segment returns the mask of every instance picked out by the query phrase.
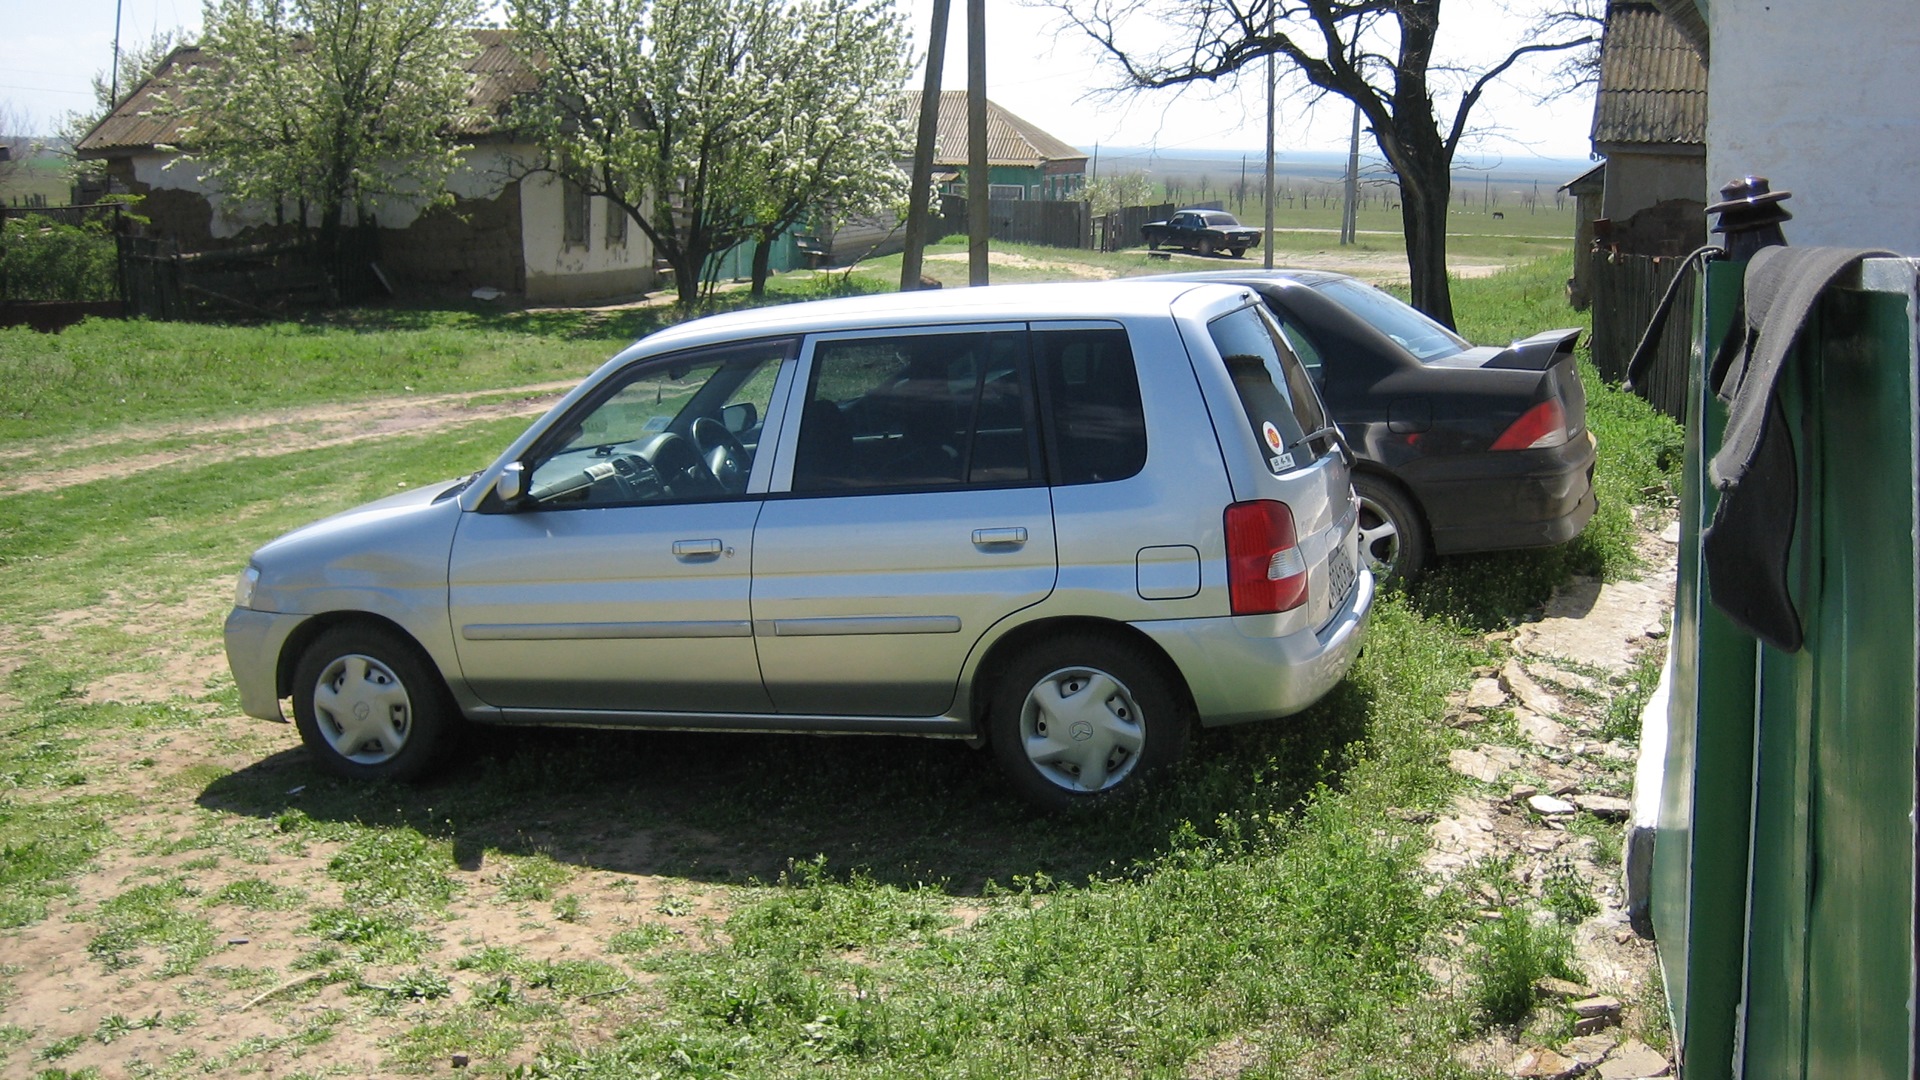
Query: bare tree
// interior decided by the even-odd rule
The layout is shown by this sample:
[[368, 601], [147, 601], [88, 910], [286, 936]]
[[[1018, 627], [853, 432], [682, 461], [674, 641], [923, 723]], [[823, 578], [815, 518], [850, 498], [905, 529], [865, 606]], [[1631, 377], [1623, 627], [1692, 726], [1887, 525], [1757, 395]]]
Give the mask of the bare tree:
[[8, 100], [0, 100], [0, 185], [6, 184], [23, 169], [36, 150], [30, 130], [32, 125], [28, 113]]
[[1601, 58], [1601, 38], [1606, 22], [1607, 0], [1560, 0], [1560, 5], [1549, 10], [1535, 22], [1532, 34], [1535, 39], [1588, 37], [1588, 43], [1567, 51], [1548, 77], [1540, 100], [1556, 98], [1598, 86]]
[[[1437, 64], [1433, 52], [1440, 24], [1440, 0], [1075, 0], [1046, 0], [1103, 50], [1129, 89], [1156, 89], [1224, 79], [1271, 54], [1313, 89], [1352, 100], [1399, 182], [1413, 304], [1445, 323], [1454, 321], [1446, 269], [1446, 211], [1451, 199], [1451, 163], [1486, 88], [1530, 54], [1562, 52], [1593, 44], [1594, 34], [1519, 44], [1496, 63], [1473, 71]], [[1151, 23], [1158, 46], [1139, 51], [1122, 42], [1145, 39], [1139, 23]], [[1440, 84], [1458, 80], [1461, 90], [1443, 116]]]

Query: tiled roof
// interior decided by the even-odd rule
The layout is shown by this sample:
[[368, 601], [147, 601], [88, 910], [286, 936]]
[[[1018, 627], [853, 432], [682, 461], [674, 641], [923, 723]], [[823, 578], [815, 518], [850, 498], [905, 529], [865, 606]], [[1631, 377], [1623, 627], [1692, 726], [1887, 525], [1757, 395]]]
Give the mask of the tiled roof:
[[1707, 67], [1677, 27], [1651, 3], [1615, 3], [1610, 5], [1602, 50], [1600, 80], [1592, 132], [1595, 147], [1610, 144], [1705, 145], [1707, 117]]
[[[987, 108], [987, 154], [990, 165], [1034, 167], [1057, 161], [1085, 161], [1089, 155], [989, 101]], [[964, 167], [968, 159], [967, 93], [963, 91], [945, 91], [941, 93], [934, 162], [937, 166]], [[911, 123], [916, 124], [922, 97], [921, 91], [902, 92], [900, 108]]]
[[[176, 48], [158, 67], [154, 75], [139, 87], [113, 112], [83, 138], [77, 149], [81, 158], [106, 158], [118, 153], [179, 144], [185, 121], [170, 109], [169, 98], [180, 84], [184, 73], [199, 65], [215, 62], [198, 46]], [[477, 50], [464, 66], [472, 79], [467, 97], [476, 110], [454, 129], [454, 134], [477, 139], [492, 134], [511, 97], [534, 87], [536, 77], [519, 53], [510, 46], [508, 30], [478, 29], [471, 31]]]

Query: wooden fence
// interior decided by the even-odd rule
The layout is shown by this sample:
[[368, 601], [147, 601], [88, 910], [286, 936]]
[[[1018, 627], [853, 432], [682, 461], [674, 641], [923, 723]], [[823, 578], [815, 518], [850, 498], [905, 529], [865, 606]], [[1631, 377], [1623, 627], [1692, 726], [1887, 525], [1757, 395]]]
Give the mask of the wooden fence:
[[121, 281], [128, 315], [159, 320], [176, 320], [213, 316], [276, 316], [289, 309], [358, 301], [386, 291], [386, 282], [378, 268], [378, 230], [371, 227], [342, 229], [332, 261], [324, 260], [308, 242], [298, 239], [184, 254], [171, 239], [120, 236]]
[[[1092, 246], [1092, 222], [1089, 205], [1082, 201], [1059, 201], [1012, 199], [990, 199], [988, 212], [990, 240], [1086, 250]], [[966, 197], [948, 195], [942, 197], [941, 215], [948, 227], [960, 223], [963, 232], [968, 210]]]
[[[1632, 256], [1597, 250], [1588, 254], [1593, 317], [1592, 354], [1601, 376], [1616, 382], [1624, 378], [1629, 361], [1670, 281], [1687, 260], [1682, 256]], [[1677, 420], [1684, 420], [1695, 311], [1699, 304], [1698, 274], [1683, 282], [1648, 371], [1635, 389], [1658, 410]]]

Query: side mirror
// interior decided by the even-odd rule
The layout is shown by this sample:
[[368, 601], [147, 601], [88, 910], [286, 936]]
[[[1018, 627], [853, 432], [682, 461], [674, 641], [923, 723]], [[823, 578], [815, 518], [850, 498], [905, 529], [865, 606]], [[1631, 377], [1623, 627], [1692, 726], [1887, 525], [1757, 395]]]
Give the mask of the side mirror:
[[501, 502], [510, 505], [520, 498], [524, 490], [524, 464], [517, 461], [506, 465], [494, 484], [494, 493]]
[[738, 435], [751, 430], [758, 420], [757, 407], [753, 402], [739, 402], [721, 409], [721, 419], [723, 424], [730, 433]]

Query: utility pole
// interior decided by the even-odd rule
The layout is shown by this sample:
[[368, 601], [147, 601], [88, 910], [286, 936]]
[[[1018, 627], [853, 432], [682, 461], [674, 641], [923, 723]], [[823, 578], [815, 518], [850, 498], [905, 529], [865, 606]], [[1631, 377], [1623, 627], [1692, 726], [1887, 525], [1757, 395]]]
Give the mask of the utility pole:
[[1359, 145], [1361, 122], [1361, 111], [1357, 103], [1353, 109], [1349, 151], [1345, 182], [1343, 215], [1340, 242], [1343, 246], [1355, 244], [1357, 240], [1357, 209], [1358, 187]]
[[[1274, 266], [1275, 182], [1276, 133], [1275, 128], [1276, 69], [1273, 56], [1270, 51], [1266, 57], [1266, 155], [1264, 185], [1264, 223], [1263, 266], [1270, 271]], [[1269, 37], [1272, 29], [1272, 17], [1270, 8], [1269, 21]]]
[[950, 0], [933, 0], [933, 10], [911, 182], [909, 207], [900, 283], [901, 292], [919, 289], [923, 274], [924, 254], [929, 224], [933, 161], [940, 108], [943, 66]]
[[987, 131], [985, 0], [968, 0], [968, 131], [969, 285], [982, 286], [989, 284], [989, 202], [990, 184], [988, 172]]

